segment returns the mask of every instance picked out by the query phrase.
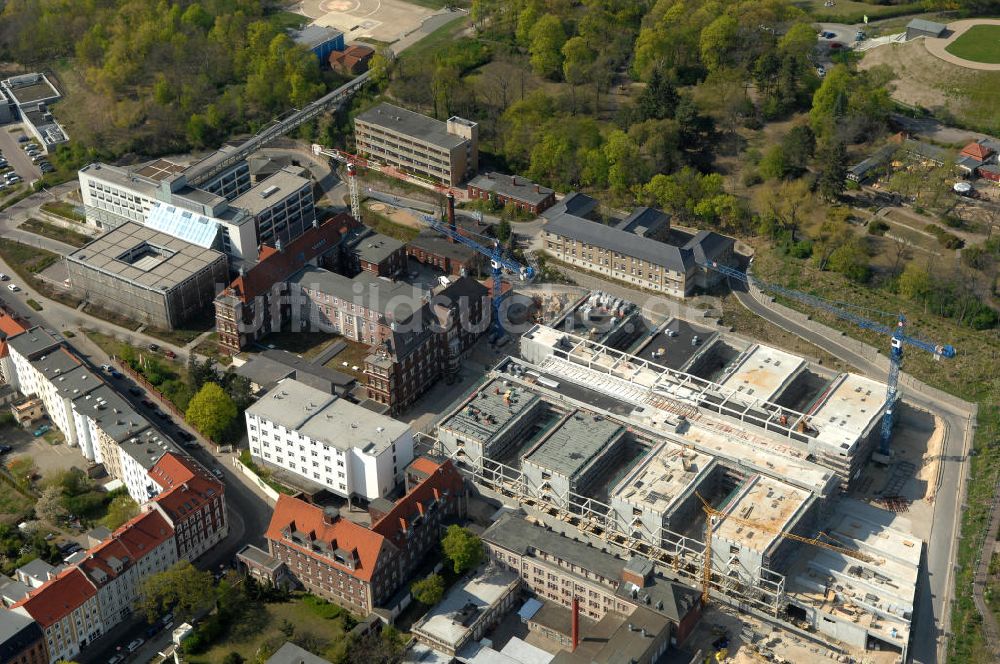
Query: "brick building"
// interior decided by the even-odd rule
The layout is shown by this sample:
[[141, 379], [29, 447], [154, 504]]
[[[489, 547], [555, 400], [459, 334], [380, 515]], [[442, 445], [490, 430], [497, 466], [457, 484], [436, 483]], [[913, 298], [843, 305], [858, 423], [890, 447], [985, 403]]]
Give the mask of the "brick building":
[[559, 533], [533, 524], [516, 514], [506, 514], [488, 528], [481, 537], [487, 553], [491, 560], [520, 574], [523, 583], [535, 597], [571, 609], [574, 597], [579, 600], [581, 616], [598, 622], [610, 613], [628, 617], [637, 607], [645, 607], [667, 617], [673, 624], [672, 634], [678, 644], [685, 640], [700, 618], [700, 599], [697, 592], [656, 575], [651, 561], [637, 557], [624, 561], [596, 547], [565, 537]]
[[345, 244], [343, 267], [346, 272], [353, 274], [364, 272], [380, 277], [392, 278], [404, 272], [406, 268], [406, 245], [397, 239], [363, 229], [360, 233]]
[[241, 274], [215, 298], [216, 325], [221, 352], [234, 355], [272, 331], [279, 330], [285, 312], [281, 308], [281, 296], [285, 291], [286, 280], [307, 265], [335, 268], [339, 264], [342, 238], [350, 231], [358, 227], [359, 223], [347, 214], [340, 214], [306, 230], [301, 236], [284, 246], [277, 248], [265, 245], [261, 247], [258, 263]]
[[469, 180], [466, 191], [471, 200], [488, 200], [499, 206], [510, 206], [518, 210], [535, 215], [554, 205], [556, 201], [554, 190], [539, 185], [519, 176], [493, 172], [487, 172]]
[[259, 577], [269, 578], [289, 574], [309, 591], [361, 615], [366, 615], [387, 601], [408, 579], [413, 570], [440, 538], [442, 526], [464, 513], [466, 497], [462, 478], [449, 459], [441, 462], [421, 457], [407, 469], [407, 482], [417, 482], [408, 493], [394, 503], [381, 499], [372, 502], [371, 513], [373, 523], [370, 529], [345, 518], [335, 509], [324, 509], [296, 498], [280, 495], [266, 534], [270, 557], [262, 556], [260, 552], [241, 552], [240, 561]]
[[202, 466], [187, 457], [167, 452], [156, 463], [149, 472], [149, 476], [162, 490], [148, 508], [157, 510], [174, 530], [178, 559], [193, 561], [224, 539], [228, 533], [228, 527], [224, 486]]
[[330, 68], [338, 73], [355, 76], [367, 71], [371, 59], [375, 53], [374, 49], [368, 46], [359, 44], [349, 46], [343, 50], [339, 51], [333, 51], [329, 57]]
[[50, 661], [44, 636], [40, 627], [32, 618], [15, 612], [0, 609], [0, 662], [7, 664], [49, 664]]

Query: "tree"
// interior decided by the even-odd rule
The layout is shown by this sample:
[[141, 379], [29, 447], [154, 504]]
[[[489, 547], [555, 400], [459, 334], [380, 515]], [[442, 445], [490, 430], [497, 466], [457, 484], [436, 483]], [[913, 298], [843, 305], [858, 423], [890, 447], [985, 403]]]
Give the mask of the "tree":
[[840, 141], [823, 144], [817, 156], [820, 171], [817, 181], [817, 191], [826, 201], [835, 201], [844, 190], [847, 173], [847, 153], [844, 143]]
[[815, 135], [810, 127], [806, 125], [799, 125], [792, 128], [783, 138], [781, 143], [790, 172], [795, 175], [805, 172], [809, 160], [813, 157], [816, 147]]
[[113, 531], [134, 517], [138, 515], [139, 511], [139, 506], [127, 493], [123, 493], [114, 497], [109, 504], [107, 513], [101, 522], [104, 526]]
[[186, 419], [203, 434], [213, 440], [218, 440], [228, 429], [237, 415], [237, 407], [218, 383], [210, 382], [205, 384], [191, 400], [186, 413]]
[[457, 525], [450, 525], [442, 541], [442, 546], [445, 556], [452, 562], [455, 573], [460, 573], [475, 568], [481, 560], [483, 555], [483, 547], [480, 539], [469, 531]]
[[901, 294], [908, 299], [918, 302], [922, 302], [933, 292], [934, 286], [933, 280], [930, 273], [925, 269], [911, 262], [904, 269], [899, 278], [899, 289]]
[[222, 664], [242, 664], [246, 661], [244, 657], [239, 653], [235, 651], [232, 651], [226, 655], [222, 661]]
[[62, 490], [57, 486], [49, 486], [44, 489], [41, 495], [35, 504], [35, 513], [37, 518], [52, 523], [57, 523], [68, 516], [68, 512], [62, 503], [63, 499]]
[[576, 113], [576, 87], [585, 83], [591, 72], [593, 63], [597, 55], [585, 38], [577, 36], [566, 41], [561, 50], [563, 57], [563, 77], [571, 85], [572, 101], [573, 105], [572, 112]]
[[445, 588], [443, 578], [437, 574], [431, 574], [424, 578], [411, 584], [411, 595], [418, 601], [427, 606], [433, 606], [440, 602], [443, 596]]
[[387, 46], [379, 46], [369, 61], [369, 70], [371, 79], [375, 85], [381, 89], [387, 85], [395, 68], [395, 56], [392, 50]]
[[215, 599], [215, 592], [212, 575], [207, 571], [201, 571], [185, 560], [177, 563], [168, 569], [146, 578], [140, 586], [138, 607], [151, 623], [164, 613], [172, 611], [179, 622], [189, 618], [199, 611], [211, 607]]
[[513, 232], [511, 223], [506, 219], [502, 219], [496, 228], [496, 236], [502, 245], [506, 245], [510, 239]]
[[640, 122], [651, 119], [661, 119], [674, 117], [679, 99], [676, 87], [673, 83], [664, 73], [661, 68], [657, 67], [652, 72], [649, 82], [636, 101], [634, 122]]
[[768, 149], [761, 160], [758, 166], [758, 171], [763, 178], [768, 179], [783, 179], [790, 173], [791, 169], [782, 144], [773, 144]]
[[562, 71], [562, 49], [567, 39], [562, 23], [559, 18], [551, 14], [546, 14], [530, 28], [530, 42], [529, 51], [532, 70], [538, 75], [554, 79], [558, 78]]
[[871, 275], [868, 254], [861, 239], [856, 238], [835, 249], [829, 257], [828, 264], [831, 270], [838, 272], [856, 283], [864, 283], [868, 281]]

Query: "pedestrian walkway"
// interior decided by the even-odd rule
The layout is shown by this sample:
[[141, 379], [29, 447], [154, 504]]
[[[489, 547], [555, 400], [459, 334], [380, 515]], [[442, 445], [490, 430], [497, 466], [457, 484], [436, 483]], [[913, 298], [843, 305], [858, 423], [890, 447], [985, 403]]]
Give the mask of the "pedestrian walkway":
[[923, 38], [925, 48], [929, 53], [942, 60], [965, 68], [983, 71], [1000, 71], [1000, 64], [996, 64], [977, 62], [964, 59], [950, 53], [945, 49], [970, 28], [976, 25], [1000, 25], [1000, 19], [966, 19], [953, 22], [948, 24], [948, 36], [944, 38]]

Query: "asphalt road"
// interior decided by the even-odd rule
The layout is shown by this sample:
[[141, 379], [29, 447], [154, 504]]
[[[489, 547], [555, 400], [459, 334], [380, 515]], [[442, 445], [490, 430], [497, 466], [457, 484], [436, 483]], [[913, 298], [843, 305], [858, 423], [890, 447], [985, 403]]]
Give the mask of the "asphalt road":
[[[945, 661], [946, 633], [950, 618], [950, 604], [953, 592], [953, 573], [962, 507], [959, 498], [965, 476], [969, 425], [968, 414], [909, 389], [902, 395], [905, 401], [921, 409], [933, 412], [943, 419], [947, 428], [942, 450], [940, 485], [935, 495], [935, 509], [931, 535], [925, 549], [925, 563], [918, 578], [916, 614], [912, 629], [911, 655], [914, 662], [929, 664]], [[845, 336], [842, 343], [835, 343], [758, 302], [746, 292], [736, 292], [737, 297], [751, 311], [850, 363], [866, 374], [881, 379], [884, 372], [861, 356], [855, 348], [857, 343]]]
[[[194, 562], [200, 569], [214, 570], [231, 565], [237, 551], [248, 543], [264, 545], [263, 535], [270, 520], [271, 509], [260, 491], [245, 482], [242, 476], [233, 472], [231, 462], [233, 454], [216, 452], [197, 433], [183, 422], [175, 421], [168, 426], [142, 403], [142, 399], [157, 400], [154, 396], [144, 392], [139, 396], [131, 395], [127, 389], [135, 384], [127, 378], [109, 379], [107, 383], [137, 410], [166, 435], [179, 444], [178, 429], [183, 429], [197, 436], [201, 442], [201, 448], [189, 451], [191, 455], [208, 468], [222, 468], [226, 488], [227, 515], [230, 531], [226, 539]], [[104, 664], [113, 655], [135, 638], [144, 636], [147, 626], [142, 618], [121, 623], [87, 649], [77, 659], [83, 664]], [[77, 329], [76, 337], [66, 340], [93, 371], [100, 373], [100, 365], [110, 363], [108, 356]], [[32, 323], [50, 329], [57, 329], [42, 313], [32, 311], [22, 299], [5, 292], [0, 297], [1, 302]], [[143, 661], [155, 655], [169, 640], [169, 634], [164, 633], [154, 638], [135, 653], [129, 660]], [[86, 463], [81, 455], [80, 466]]]

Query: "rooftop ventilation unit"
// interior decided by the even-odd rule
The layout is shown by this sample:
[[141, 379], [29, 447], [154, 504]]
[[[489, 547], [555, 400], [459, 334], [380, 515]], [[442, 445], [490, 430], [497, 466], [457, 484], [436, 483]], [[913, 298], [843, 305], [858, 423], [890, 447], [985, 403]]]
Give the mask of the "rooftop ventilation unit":
[[279, 186], [270, 186], [266, 188], [261, 192], [261, 197], [266, 199], [267, 198], [275, 193], [279, 190]]

